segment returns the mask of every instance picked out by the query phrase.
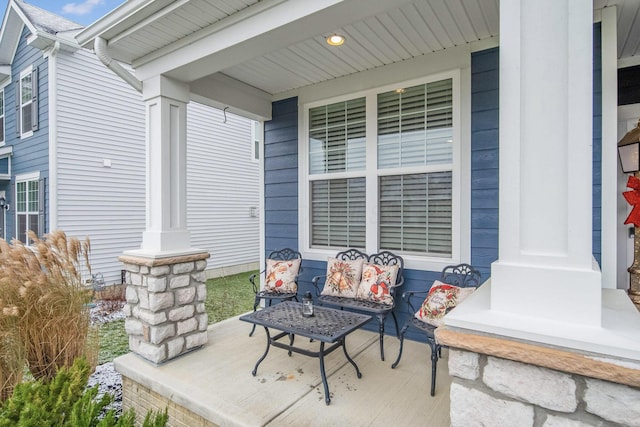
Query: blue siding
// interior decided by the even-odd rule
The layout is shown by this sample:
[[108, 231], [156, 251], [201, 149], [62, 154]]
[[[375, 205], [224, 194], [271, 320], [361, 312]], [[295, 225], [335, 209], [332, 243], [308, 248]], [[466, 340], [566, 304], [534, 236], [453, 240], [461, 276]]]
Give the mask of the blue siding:
[[[11, 68], [12, 76], [12, 83], [5, 88], [5, 133], [6, 145], [13, 145], [12, 168], [12, 179], [10, 183], [4, 182], [0, 185], [0, 190], [6, 191], [11, 208], [7, 213], [7, 239], [15, 238], [15, 176], [22, 174], [40, 171], [40, 178], [46, 179], [45, 192], [45, 233], [49, 230], [48, 206], [49, 202], [48, 187], [49, 170], [48, 159], [49, 152], [48, 129], [48, 62], [43, 56], [42, 51], [27, 45], [26, 40], [30, 32], [25, 28], [21, 36]], [[21, 140], [16, 133], [17, 120], [15, 108], [17, 104], [16, 84], [20, 79], [20, 73], [31, 65], [34, 69], [38, 68], [38, 104], [39, 108], [38, 117], [39, 126], [32, 136]]]
[[599, 265], [601, 262], [601, 160], [602, 134], [601, 132], [602, 120], [602, 105], [601, 60], [601, 23], [594, 24], [593, 39], [593, 133], [592, 137], [593, 145], [593, 169], [592, 186], [593, 219], [592, 227], [593, 231], [592, 238], [592, 252]]
[[265, 249], [267, 254], [274, 250], [286, 247], [298, 250], [298, 218], [297, 214], [298, 198], [298, 111], [297, 98], [291, 98], [273, 103], [272, 112], [272, 120], [264, 123], [264, 159], [265, 229]]
[[498, 238], [499, 148], [499, 49], [495, 48], [471, 54], [471, 102], [472, 108], [471, 123], [471, 263], [482, 272], [482, 281], [490, 277], [490, 266], [498, 257]]

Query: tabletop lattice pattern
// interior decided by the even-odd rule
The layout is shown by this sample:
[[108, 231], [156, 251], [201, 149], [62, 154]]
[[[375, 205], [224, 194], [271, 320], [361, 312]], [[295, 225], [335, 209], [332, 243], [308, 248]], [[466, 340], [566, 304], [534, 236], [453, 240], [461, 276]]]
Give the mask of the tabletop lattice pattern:
[[367, 322], [371, 317], [367, 315], [321, 307], [315, 307], [313, 317], [303, 317], [302, 312], [302, 304], [287, 301], [244, 316], [249, 320], [260, 325], [275, 328], [290, 333], [316, 338], [326, 342], [332, 342], [338, 339]]

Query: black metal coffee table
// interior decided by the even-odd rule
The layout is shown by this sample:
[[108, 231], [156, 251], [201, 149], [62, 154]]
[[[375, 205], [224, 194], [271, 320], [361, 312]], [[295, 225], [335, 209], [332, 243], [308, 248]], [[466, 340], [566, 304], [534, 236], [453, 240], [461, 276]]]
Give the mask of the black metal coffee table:
[[[290, 355], [294, 352], [313, 357], [318, 357], [320, 361], [320, 370], [324, 389], [326, 405], [330, 404], [330, 398], [324, 364], [324, 356], [341, 346], [347, 359], [356, 369], [357, 377], [362, 378], [358, 367], [348, 353], [345, 344], [345, 339], [347, 335], [360, 327], [373, 318], [368, 315], [322, 307], [314, 307], [314, 317], [302, 317], [302, 304], [290, 301], [280, 303], [240, 317], [240, 319], [264, 327], [267, 335], [267, 346], [265, 352], [258, 360], [252, 373], [255, 377], [259, 365], [266, 358], [271, 345], [288, 350]], [[299, 335], [319, 342], [319, 351], [316, 352], [294, 346], [295, 335]], [[272, 337], [268, 328], [283, 331]], [[289, 344], [277, 341], [284, 337], [290, 337]], [[334, 344], [325, 349], [325, 343]]]

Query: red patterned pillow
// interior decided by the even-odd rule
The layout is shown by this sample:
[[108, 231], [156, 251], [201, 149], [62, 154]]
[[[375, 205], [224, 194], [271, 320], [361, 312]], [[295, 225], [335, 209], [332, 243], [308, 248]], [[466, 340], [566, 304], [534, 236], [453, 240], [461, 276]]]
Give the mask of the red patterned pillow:
[[349, 260], [344, 261], [329, 257], [327, 265], [327, 276], [321, 295], [335, 296], [351, 298], [355, 298], [360, 281], [362, 272], [363, 259]]
[[364, 263], [362, 270], [362, 279], [358, 287], [356, 299], [367, 300], [392, 305], [394, 300], [389, 291], [390, 287], [395, 285], [398, 271], [398, 265], [389, 265], [389, 266]]
[[297, 293], [297, 287], [296, 278], [298, 274], [301, 261], [298, 257], [298, 259], [288, 260], [276, 260], [268, 259], [267, 263], [265, 285], [264, 290], [268, 292], [285, 293]]
[[433, 284], [426, 298], [419, 309], [415, 314], [416, 318], [434, 326], [441, 326], [443, 322], [442, 318], [458, 304], [468, 297], [476, 288], [472, 287], [468, 288], [462, 288], [440, 282], [437, 279]]

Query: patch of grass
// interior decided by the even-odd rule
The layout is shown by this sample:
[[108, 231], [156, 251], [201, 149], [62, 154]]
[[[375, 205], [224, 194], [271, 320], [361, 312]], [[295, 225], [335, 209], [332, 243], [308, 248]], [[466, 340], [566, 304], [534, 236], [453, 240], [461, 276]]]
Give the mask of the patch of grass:
[[205, 305], [209, 320], [209, 324], [215, 323], [247, 312], [253, 310], [254, 294], [251, 284], [248, 279], [251, 274], [259, 272], [256, 270], [208, 280], [206, 284], [207, 286], [207, 297]]
[[[247, 278], [258, 270], [207, 280], [207, 298], [205, 303], [209, 324], [214, 323], [251, 311], [253, 307], [254, 295], [251, 284]], [[98, 356], [98, 364], [110, 362], [115, 358], [128, 352], [129, 348], [128, 338], [124, 326], [124, 319], [100, 324], [99, 329], [99, 340], [100, 344]]]
[[113, 359], [121, 355], [126, 354], [129, 350], [129, 343], [128, 336], [124, 327], [124, 320], [119, 320], [115, 321], [109, 322], [100, 325], [99, 330], [99, 342], [98, 365], [113, 361]]

